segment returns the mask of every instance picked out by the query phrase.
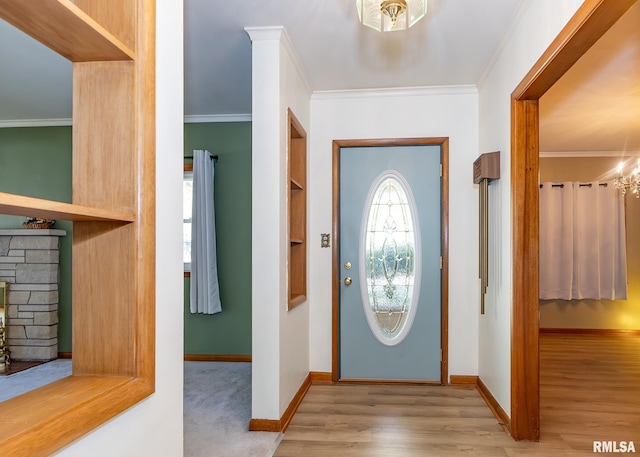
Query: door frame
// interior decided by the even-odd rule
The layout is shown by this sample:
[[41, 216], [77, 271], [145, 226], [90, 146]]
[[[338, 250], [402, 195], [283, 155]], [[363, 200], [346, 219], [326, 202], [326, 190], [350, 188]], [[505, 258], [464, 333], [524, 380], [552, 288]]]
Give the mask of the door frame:
[[513, 439], [538, 441], [540, 437], [539, 342], [538, 288], [539, 246], [539, 203], [538, 199], [539, 143], [539, 100], [590, 48], [638, 0], [585, 0], [574, 15], [516, 88], [511, 95], [511, 185], [513, 289], [512, 298], [511, 369], [511, 410], [510, 431]]
[[[378, 147], [401, 146], [439, 145], [441, 149], [442, 176], [441, 181], [441, 254], [443, 259], [441, 273], [441, 375], [440, 384], [447, 384], [448, 378], [448, 285], [449, 229], [449, 137], [435, 137], [433, 138], [360, 139], [333, 140], [333, 163], [332, 178], [333, 182], [332, 221], [333, 240], [332, 251], [332, 382], [340, 382], [339, 375], [339, 275], [340, 271], [339, 260], [339, 243], [340, 223], [339, 219], [340, 201], [340, 149], [346, 147]], [[393, 381], [385, 381], [389, 383], [415, 383], [424, 384], [429, 382]]]

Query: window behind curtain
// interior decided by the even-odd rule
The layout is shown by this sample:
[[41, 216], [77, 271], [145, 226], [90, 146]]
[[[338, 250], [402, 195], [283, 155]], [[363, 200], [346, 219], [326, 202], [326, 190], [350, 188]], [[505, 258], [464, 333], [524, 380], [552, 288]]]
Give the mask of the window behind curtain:
[[192, 216], [193, 175], [193, 170], [184, 171], [183, 188], [183, 253], [184, 271], [191, 271], [191, 238]]

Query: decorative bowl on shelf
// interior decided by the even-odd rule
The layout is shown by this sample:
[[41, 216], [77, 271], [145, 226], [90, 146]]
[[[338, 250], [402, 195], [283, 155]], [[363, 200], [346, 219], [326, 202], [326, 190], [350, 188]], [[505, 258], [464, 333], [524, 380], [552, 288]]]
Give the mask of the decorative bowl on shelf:
[[32, 217], [28, 217], [24, 223], [23, 222], [23, 226], [27, 229], [49, 229], [54, 225], [56, 221], [51, 219], [47, 219]]

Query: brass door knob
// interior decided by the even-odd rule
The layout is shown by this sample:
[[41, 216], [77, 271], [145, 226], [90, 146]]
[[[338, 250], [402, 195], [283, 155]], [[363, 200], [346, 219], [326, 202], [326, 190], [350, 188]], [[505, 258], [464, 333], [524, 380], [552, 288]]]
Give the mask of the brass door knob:
[[351, 285], [352, 283], [352, 278], [350, 277], [346, 277], [344, 280], [344, 284], [347, 286]]

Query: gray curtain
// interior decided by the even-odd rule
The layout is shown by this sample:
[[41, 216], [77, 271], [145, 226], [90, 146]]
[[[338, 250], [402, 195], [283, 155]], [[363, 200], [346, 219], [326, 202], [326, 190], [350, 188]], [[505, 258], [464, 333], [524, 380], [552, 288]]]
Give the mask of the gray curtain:
[[193, 202], [192, 225], [191, 266], [190, 291], [190, 313], [214, 314], [222, 311], [221, 306], [217, 269], [215, 224], [214, 201], [214, 171], [215, 163], [208, 150], [194, 150], [193, 161]]

